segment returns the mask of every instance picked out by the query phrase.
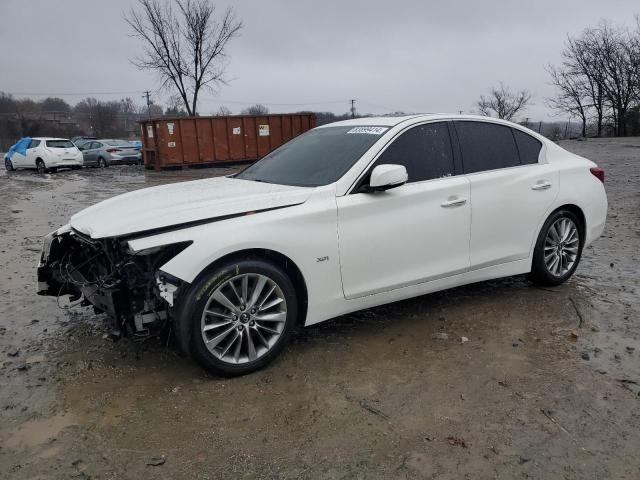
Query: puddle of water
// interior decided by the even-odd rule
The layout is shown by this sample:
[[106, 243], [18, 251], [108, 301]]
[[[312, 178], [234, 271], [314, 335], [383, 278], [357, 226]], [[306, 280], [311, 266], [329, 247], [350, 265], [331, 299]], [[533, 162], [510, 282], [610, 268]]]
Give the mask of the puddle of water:
[[54, 438], [65, 428], [76, 424], [72, 415], [61, 413], [49, 418], [34, 420], [26, 422], [19, 426], [9, 437], [5, 444], [6, 448], [15, 449], [20, 446], [27, 447], [33, 447], [44, 444], [50, 439]]

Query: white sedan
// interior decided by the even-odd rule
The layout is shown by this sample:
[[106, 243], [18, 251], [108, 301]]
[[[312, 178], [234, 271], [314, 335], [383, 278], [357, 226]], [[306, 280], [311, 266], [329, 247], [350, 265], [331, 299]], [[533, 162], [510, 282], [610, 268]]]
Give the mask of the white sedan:
[[419, 115], [349, 120], [321, 126], [295, 138], [236, 175], [160, 186], [127, 193], [83, 210], [45, 240], [38, 273], [40, 295], [83, 297], [136, 339], [168, 330], [175, 332], [179, 346], [212, 371], [230, 376], [253, 371], [273, 360], [287, 342], [296, 325], [311, 325], [345, 313], [478, 281], [528, 273], [535, 284], [557, 285], [566, 281], [577, 268], [583, 249], [603, 232], [607, 207], [603, 169], [520, 125], [483, 117], [443, 115]]
[[56, 172], [58, 168], [67, 168], [78, 169], [83, 166], [83, 155], [77, 147], [69, 139], [46, 137], [33, 137], [29, 142], [24, 152], [18, 151], [13, 152], [10, 158], [6, 154], [5, 159], [5, 166], [6, 170], [11, 171], [21, 168], [30, 169], [36, 169], [39, 173], [52, 172]]

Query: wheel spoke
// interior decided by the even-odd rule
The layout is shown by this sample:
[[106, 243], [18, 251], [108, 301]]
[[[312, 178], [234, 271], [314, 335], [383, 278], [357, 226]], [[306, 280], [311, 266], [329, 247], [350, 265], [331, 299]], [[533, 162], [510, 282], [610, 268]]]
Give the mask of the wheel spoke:
[[228, 352], [233, 345], [235, 343], [239, 336], [239, 334], [236, 329], [235, 334], [235, 336], [234, 337], [224, 349], [220, 354], [220, 358], [224, 358], [224, 357]]
[[557, 226], [555, 223], [549, 230], [549, 234], [554, 242], [557, 243], [561, 242], [560, 241], [560, 237], [557, 230]]
[[239, 332], [238, 335], [237, 344], [233, 356], [236, 363], [238, 363], [242, 346], [243, 340], [243, 332]]
[[239, 303], [243, 303], [242, 299], [239, 294], [236, 288], [233, 280], [230, 280], [229, 283], [230, 288], [231, 288], [234, 293], [235, 296]]
[[258, 328], [254, 328], [253, 330], [258, 337], [261, 342], [267, 349], [269, 348], [269, 344], [268, 342], [264, 337]]
[[234, 323], [230, 320], [227, 321], [223, 321], [210, 323], [204, 326], [203, 331], [204, 332], [205, 332], [228, 325]]
[[260, 296], [267, 281], [266, 277], [260, 276], [255, 285], [252, 293], [251, 298], [247, 304], [247, 308], [254, 306], [257, 302]]
[[276, 313], [264, 314], [256, 316], [256, 321], [261, 321], [284, 322], [286, 321], [287, 313], [285, 312], [278, 312]]
[[264, 304], [270, 297], [275, 290], [276, 289], [276, 285], [274, 283], [263, 298], [259, 305], [258, 304], [258, 309], [260, 310]]
[[284, 301], [285, 300], [279, 297], [276, 297], [276, 298], [267, 303], [262, 305], [259, 309], [261, 311], [267, 310], [277, 305], [278, 305]]
[[212, 296], [213, 299], [220, 304], [226, 308], [233, 312], [237, 312], [237, 308], [221, 291], [219, 287], [214, 293]]
[[247, 298], [249, 298], [249, 277], [250, 276], [246, 275], [242, 278], [242, 303], [247, 304]]
[[248, 349], [248, 355], [249, 361], [254, 361], [257, 357], [257, 355], [255, 347], [253, 340], [251, 336], [251, 331], [252, 330], [248, 329], [246, 330], [246, 334]]
[[256, 323], [256, 325], [258, 328], [263, 330], [272, 334], [278, 334], [281, 333], [276, 330], [258, 323]]
[[205, 310], [205, 314], [219, 317], [227, 319], [232, 319], [231, 315], [226, 314], [210, 310]]
[[235, 330], [235, 326], [232, 325], [232, 326], [218, 335], [206, 341], [207, 344], [209, 348], [213, 348], [218, 345], [221, 341], [229, 335], [229, 333]]

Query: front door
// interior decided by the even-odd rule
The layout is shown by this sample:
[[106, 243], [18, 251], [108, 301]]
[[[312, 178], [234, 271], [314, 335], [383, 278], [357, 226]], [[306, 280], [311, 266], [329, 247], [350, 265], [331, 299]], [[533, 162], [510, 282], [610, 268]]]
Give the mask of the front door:
[[36, 168], [36, 160], [38, 157], [38, 148], [41, 144], [41, 140], [32, 139], [26, 152], [26, 157], [23, 157], [24, 164], [21, 166], [32, 168]]
[[[407, 184], [382, 192], [366, 193], [364, 188], [338, 198], [338, 230], [341, 272], [345, 297], [349, 299], [391, 290], [465, 272], [469, 266], [469, 244], [470, 222], [469, 181], [463, 176], [456, 176], [448, 126], [444, 121], [413, 127], [399, 135], [379, 157], [371, 168], [381, 164], [401, 164], [407, 168], [409, 179]], [[360, 183], [366, 186], [368, 180], [366, 176]]]

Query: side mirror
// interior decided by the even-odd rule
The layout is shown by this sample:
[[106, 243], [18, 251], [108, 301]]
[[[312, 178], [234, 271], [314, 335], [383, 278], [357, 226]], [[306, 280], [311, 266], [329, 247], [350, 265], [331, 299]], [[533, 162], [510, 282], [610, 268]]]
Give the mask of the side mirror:
[[408, 176], [405, 166], [394, 164], [382, 164], [375, 167], [371, 172], [369, 184], [369, 191], [383, 191], [403, 185], [408, 181]]

